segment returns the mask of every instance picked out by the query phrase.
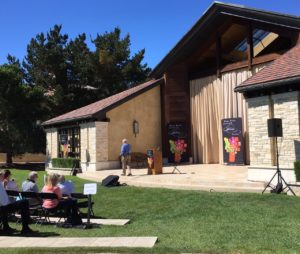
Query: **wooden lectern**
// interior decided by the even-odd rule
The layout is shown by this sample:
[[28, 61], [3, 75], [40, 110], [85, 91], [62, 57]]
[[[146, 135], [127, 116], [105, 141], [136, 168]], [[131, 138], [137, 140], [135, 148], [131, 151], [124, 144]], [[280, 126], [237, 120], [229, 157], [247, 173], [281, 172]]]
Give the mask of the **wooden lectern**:
[[157, 149], [147, 150], [148, 160], [148, 174], [156, 175], [157, 174], [162, 174], [162, 152], [159, 150]]

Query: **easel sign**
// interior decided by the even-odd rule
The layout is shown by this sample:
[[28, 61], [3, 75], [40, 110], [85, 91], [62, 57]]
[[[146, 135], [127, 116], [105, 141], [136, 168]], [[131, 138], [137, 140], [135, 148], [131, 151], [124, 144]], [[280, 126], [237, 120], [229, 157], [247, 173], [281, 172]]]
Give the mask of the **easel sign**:
[[87, 183], [89, 184], [84, 184], [84, 188], [83, 193], [85, 195], [95, 195], [97, 192], [97, 184], [95, 183]]
[[92, 205], [91, 199], [91, 195], [95, 195], [97, 192], [97, 184], [95, 183], [87, 183], [89, 184], [84, 184], [84, 187], [83, 194], [88, 196], [88, 206], [87, 219], [87, 223], [85, 227], [86, 229], [94, 227], [92, 226], [94, 225], [90, 224], [91, 210], [91, 203]]

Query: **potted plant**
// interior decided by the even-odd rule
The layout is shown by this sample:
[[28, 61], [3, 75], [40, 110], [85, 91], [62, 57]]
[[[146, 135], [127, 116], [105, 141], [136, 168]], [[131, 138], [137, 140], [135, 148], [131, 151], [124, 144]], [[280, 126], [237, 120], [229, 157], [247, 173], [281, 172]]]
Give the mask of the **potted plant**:
[[296, 182], [300, 182], [300, 161], [295, 161], [294, 164], [294, 169], [296, 177]]

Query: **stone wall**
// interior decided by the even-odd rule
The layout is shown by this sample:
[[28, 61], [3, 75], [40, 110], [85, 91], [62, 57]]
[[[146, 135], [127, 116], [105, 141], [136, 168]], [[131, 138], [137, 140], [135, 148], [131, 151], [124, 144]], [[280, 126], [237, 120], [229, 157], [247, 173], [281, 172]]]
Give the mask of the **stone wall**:
[[80, 151], [81, 165], [82, 171], [94, 171], [96, 170], [95, 145], [95, 122], [90, 122], [86, 123], [80, 124]]
[[247, 99], [248, 105], [248, 116], [249, 138], [250, 162], [251, 165], [259, 165], [270, 166], [272, 165], [271, 150], [272, 150], [270, 138], [268, 136], [267, 119], [271, 118], [270, 99], [267, 95], [262, 97]]
[[[283, 137], [278, 137], [279, 159], [279, 164], [281, 169], [291, 170], [288, 177], [290, 181], [294, 181], [293, 166], [294, 161], [300, 159], [300, 145], [299, 98], [299, 92], [290, 92], [286, 93], [276, 94], [269, 96], [265, 96], [247, 99], [248, 105], [249, 134], [250, 144], [250, 169], [256, 170], [261, 169], [276, 169], [275, 164], [276, 158], [273, 140], [268, 137], [267, 119], [274, 117], [275, 118], [281, 118], [282, 120]], [[255, 178], [256, 172], [254, 175], [253, 170], [252, 178]], [[269, 170], [269, 176], [271, 173]]]
[[291, 92], [282, 94], [274, 95], [272, 97], [274, 105], [274, 118], [281, 118], [282, 120], [283, 137], [278, 139], [278, 145], [280, 153], [279, 162], [280, 160], [280, 166], [284, 168], [293, 168], [294, 160], [299, 159], [300, 153], [299, 145], [300, 141], [299, 126], [300, 128], [299, 117], [299, 92]]
[[46, 132], [46, 168], [48, 167], [52, 167], [51, 162], [50, 160], [53, 158], [57, 158], [58, 156], [58, 137], [57, 128], [50, 128], [45, 130]]
[[108, 156], [108, 122], [90, 122], [81, 124], [80, 125], [80, 134], [81, 142], [80, 146], [81, 150], [81, 166], [83, 171], [94, 171], [105, 168], [109, 168], [103, 166], [103, 163], [107, 164]]

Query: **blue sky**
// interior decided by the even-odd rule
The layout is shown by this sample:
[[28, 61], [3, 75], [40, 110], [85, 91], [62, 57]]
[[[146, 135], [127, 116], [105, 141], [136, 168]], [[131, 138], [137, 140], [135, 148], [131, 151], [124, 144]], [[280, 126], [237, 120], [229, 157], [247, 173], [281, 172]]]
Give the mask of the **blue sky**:
[[[30, 40], [37, 34], [41, 32], [47, 32], [55, 24], [61, 24], [63, 27], [63, 32], [68, 34], [72, 38], [81, 33], [85, 32], [88, 38], [94, 38], [98, 32], [100, 35], [106, 31], [111, 31], [117, 26], [121, 28], [123, 35], [129, 33], [131, 37], [131, 49], [134, 54], [138, 49], [146, 48], [145, 61], [152, 69], [165, 56], [188, 30], [201, 16], [206, 9], [214, 2], [210, 0], [85, 0], [6, 0], [2, 0], [0, 10], [1, 37], [0, 44], [0, 64], [5, 63], [7, 54], [11, 54], [22, 60], [26, 53], [26, 47]], [[232, 0], [228, 3], [240, 4], [250, 7], [285, 13], [300, 16], [300, 0]]]

